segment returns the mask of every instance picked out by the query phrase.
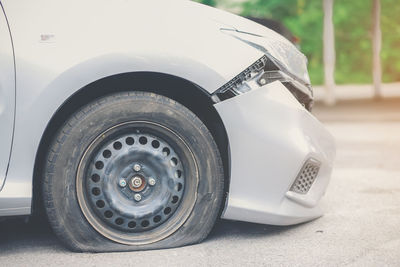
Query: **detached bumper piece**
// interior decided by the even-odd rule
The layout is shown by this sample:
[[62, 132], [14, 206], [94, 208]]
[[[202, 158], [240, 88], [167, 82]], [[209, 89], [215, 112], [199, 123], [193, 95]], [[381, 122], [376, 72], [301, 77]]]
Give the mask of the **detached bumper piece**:
[[313, 101], [313, 93], [311, 85], [307, 85], [300, 82], [291, 77], [283, 72], [278, 70], [279, 71], [265, 71], [258, 79], [257, 83], [261, 86], [268, 84], [275, 81], [280, 81], [293, 95], [308, 111], [312, 111]]
[[216, 104], [215, 106], [227, 130], [229, 140], [231, 161], [231, 178], [228, 199], [222, 217], [227, 219], [247, 221], [258, 223], [281, 225], [295, 224], [311, 220], [322, 215], [322, 211], [318, 204], [320, 199], [324, 194], [330, 178], [335, 151], [334, 140], [324, 127], [311, 113], [306, 110], [281, 82], [276, 81], [262, 86], [254, 85], [254, 89]]

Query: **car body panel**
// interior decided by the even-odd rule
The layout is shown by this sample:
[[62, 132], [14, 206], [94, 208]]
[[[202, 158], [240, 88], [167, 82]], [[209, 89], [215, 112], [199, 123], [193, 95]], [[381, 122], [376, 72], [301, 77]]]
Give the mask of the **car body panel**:
[[[251, 91], [245, 94], [226, 100], [215, 105], [227, 130], [230, 144], [231, 160], [231, 179], [227, 204], [222, 216], [223, 218], [261, 223], [282, 225], [300, 223], [321, 216], [322, 213], [317, 204], [324, 192], [329, 181], [335, 150], [333, 138], [318, 121], [303, 107], [298, 102], [282, 83], [277, 81]], [[307, 194], [303, 195], [290, 191], [291, 186], [295, 180], [303, 165], [310, 158], [318, 160], [322, 165], [316, 180]]]
[[0, 136], [0, 191], [2, 187], [6, 176], [10, 155], [12, 141], [14, 121], [15, 101], [15, 82], [14, 63], [12, 43], [7, 21], [1, 6], [0, 7], [0, 39], [2, 40], [0, 43], [0, 117], [0, 126], [1, 124]]

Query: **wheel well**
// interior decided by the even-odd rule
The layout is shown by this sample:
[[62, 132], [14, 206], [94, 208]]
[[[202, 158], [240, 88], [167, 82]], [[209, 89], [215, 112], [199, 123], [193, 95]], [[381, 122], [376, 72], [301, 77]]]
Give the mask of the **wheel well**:
[[[185, 106], [200, 118], [212, 134], [220, 152], [223, 163], [225, 180], [225, 192], [227, 192], [229, 187], [230, 168], [228, 139], [226, 130], [220, 117], [214, 106], [209, 93], [202, 88], [188, 81], [178, 77], [161, 73], [145, 72], [136, 72], [134, 73], [126, 73], [110, 76], [96, 81], [82, 88], [64, 102], [54, 115], [47, 126], [41, 140], [35, 161], [34, 177], [33, 182], [33, 205], [32, 209], [34, 214], [41, 214], [43, 210], [41, 187], [42, 170], [44, 166], [46, 154], [54, 134], [70, 116], [75, 111], [95, 99], [112, 93], [126, 91], [143, 91], [156, 93], [170, 98], [180, 103]], [[224, 207], [225, 203], [223, 203], [222, 208]]]

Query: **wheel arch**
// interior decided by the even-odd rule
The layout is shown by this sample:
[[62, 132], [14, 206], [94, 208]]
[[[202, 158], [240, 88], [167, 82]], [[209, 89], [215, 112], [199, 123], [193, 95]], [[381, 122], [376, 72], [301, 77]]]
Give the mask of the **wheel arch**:
[[[46, 154], [53, 136], [71, 114], [94, 99], [99, 98], [112, 93], [127, 91], [142, 91], [156, 93], [170, 98], [182, 104], [198, 116], [210, 131], [219, 149], [223, 163], [225, 183], [224, 189], [225, 193], [229, 190], [230, 169], [229, 142], [227, 133], [223, 123], [218, 113], [214, 107], [210, 95], [206, 90], [195, 84], [189, 81], [173, 75], [154, 72], [133, 72], [129, 73], [123, 73], [110, 76], [97, 80], [79, 89], [60, 106], [47, 125], [42, 137], [36, 154], [34, 166], [32, 213], [34, 214], [43, 212], [42, 202], [41, 183], [43, 165], [45, 162]], [[222, 203], [220, 213], [226, 204]]]

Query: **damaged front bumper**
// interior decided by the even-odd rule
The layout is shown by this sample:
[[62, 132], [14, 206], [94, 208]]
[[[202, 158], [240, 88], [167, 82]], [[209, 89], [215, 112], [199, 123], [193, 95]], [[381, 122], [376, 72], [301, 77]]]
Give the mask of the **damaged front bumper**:
[[330, 178], [335, 151], [334, 140], [319, 121], [312, 114], [308, 112], [279, 80], [262, 86], [252, 85], [252, 90], [214, 104], [227, 130], [230, 146], [231, 168], [231, 177], [227, 202], [222, 217], [228, 219], [278, 225], [287, 225], [299, 223], [313, 219], [323, 215], [317, 204], [325, 191]]

